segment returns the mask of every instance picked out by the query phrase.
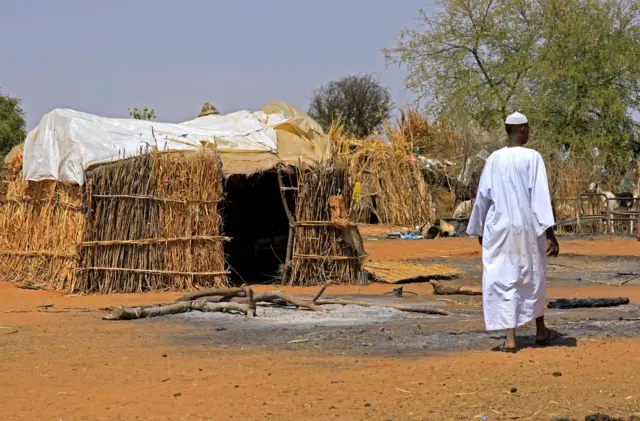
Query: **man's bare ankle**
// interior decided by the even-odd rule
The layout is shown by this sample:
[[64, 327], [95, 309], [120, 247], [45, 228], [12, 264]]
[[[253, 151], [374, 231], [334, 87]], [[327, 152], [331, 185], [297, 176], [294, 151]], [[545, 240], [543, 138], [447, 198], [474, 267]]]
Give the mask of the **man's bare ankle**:
[[546, 339], [549, 333], [549, 329], [545, 326], [537, 329], [536, 336], [537, 339]]

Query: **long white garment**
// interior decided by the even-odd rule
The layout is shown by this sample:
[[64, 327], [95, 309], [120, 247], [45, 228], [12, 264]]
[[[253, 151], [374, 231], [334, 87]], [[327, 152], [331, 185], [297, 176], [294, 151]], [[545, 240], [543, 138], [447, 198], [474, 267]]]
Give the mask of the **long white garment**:
[[483, 237], [482, 255], [483, 267], [483, 302], [486, 330], [496, 330], [519, 327], [542, 315], [544, 311], [546, 290], [546, 241], [545, 230], [554, 225], [554, 221], [545, 166], [542, 158], [537, 151], [521, 147], [499, 149], [489, 157], [482, 172], [476, 199], [467, 230], [468, 235]]

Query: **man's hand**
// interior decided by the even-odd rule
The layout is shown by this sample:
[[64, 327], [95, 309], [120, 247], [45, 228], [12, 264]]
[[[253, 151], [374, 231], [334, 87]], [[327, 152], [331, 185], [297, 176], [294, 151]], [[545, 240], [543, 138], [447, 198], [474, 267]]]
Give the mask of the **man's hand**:
[[478, 236], [478, 240], [481, 247], [483, 242], [483, 237], [481, 236], [479, 238]]
[[548, 246], [547, 251], [548, 256], [553, 257], [557, 257], [559, 254], [559, 244], [557, 239], [554, 233], [552, 228], [550, 228], [546, 230], [547, 243]]

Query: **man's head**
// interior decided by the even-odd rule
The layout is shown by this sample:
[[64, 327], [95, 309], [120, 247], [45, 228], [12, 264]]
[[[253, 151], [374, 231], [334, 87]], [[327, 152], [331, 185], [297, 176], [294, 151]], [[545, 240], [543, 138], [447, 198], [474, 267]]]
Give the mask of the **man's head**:
[[509, 145], [523, 145], [527, 143], [529, 139], [529, 126], [527, 118], [523, 114], [516, 112], [507, 117], [505, 124], [506, 129], [509, 139]]

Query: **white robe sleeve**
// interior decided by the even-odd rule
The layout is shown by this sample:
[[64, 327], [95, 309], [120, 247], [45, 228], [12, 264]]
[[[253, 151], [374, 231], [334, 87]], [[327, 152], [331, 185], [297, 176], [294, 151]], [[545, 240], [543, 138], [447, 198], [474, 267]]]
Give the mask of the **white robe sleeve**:
[[547, 176], [545, 165], [541, 156], [536, 154], [533, 171], [531, 173], [530, 189], [533, 220], [534, 228], [535, 232], [538, 237], [544, 233], [546, 229], [555, 225]]
[[491, 187], [492, 185], [492, 160], [490, 157], [487, 161], [483, 169], [479, 183], [476, 199], [472, 210], [467, 228], [467, 234], [471, 236], [479, 237], [483, 236], [485, 221], [486, 217], [491, 205], [492, 199], [491, 195], [492, 191]]

